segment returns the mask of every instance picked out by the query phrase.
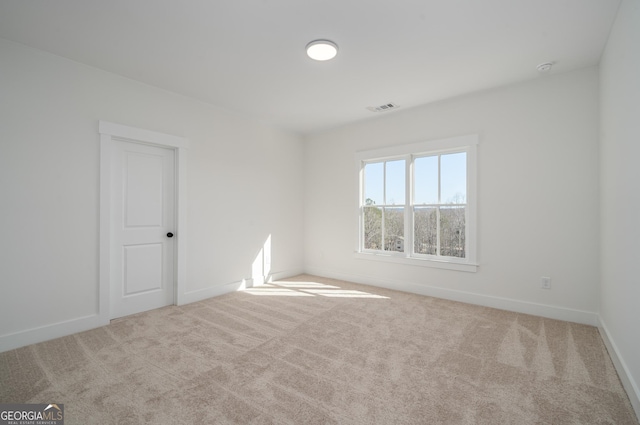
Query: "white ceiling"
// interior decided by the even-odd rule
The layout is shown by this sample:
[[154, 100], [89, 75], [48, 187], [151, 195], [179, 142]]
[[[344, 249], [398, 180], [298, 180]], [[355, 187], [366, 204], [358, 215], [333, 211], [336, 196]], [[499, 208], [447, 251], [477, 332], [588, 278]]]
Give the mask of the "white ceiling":
[[[305, 134], [393, 112], [371, 112], [365, 108], [391, 102], [407, 108], [474, 91], [539, 77], [536, 65], [554, 61], [553, 74], [598, 64], [619, 4], [619, 0], [61, 0], [0, 0], [0, 37], [21, 43], [244, 114], [281, 128]], [[337, 58], [328, 62], [316, 62], [305, 56], [304, 45], [317, 38], [328, 38], [340, 45]]]

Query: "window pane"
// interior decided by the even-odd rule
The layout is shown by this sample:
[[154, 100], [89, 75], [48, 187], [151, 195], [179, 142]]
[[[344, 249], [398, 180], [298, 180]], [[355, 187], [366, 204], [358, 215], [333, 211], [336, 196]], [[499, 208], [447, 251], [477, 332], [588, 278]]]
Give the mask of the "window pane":
[[440, 207], [440, 255], [447, 256], [465, 258], [465, 207]]
[[392, 161], [386, 162], [386, 204], [389, 205], [405, 204], [405, 160], [398, 160], [396, 161]]
[[392, 251], [404, 252], [404, 208], [397, 208], [384, 208], [384, 215], [385, 239], [385, 250]]
[[441, 203], [447, 203], [462, 204], [466, 203], [466, 152], [460, 153], [441, 155]]
[[364, 168], [364, 205], [383, 204], [384, 202], [383, 194], [384, 162], [374, 163], [366, 164]]
[[416, 158], [414, 162], [414, 204], [433, 204], [438, 203], [438, 156], [426, 157]]
[[437, 255], [437, 208], [427, 207], [415, 208], [414, 213], [414, 252], [418, 254]]
[[364, 212], [363, 216], [364, 220], [364, 249], [382, 250], [382, 210], [378, 207], [364, 207]]

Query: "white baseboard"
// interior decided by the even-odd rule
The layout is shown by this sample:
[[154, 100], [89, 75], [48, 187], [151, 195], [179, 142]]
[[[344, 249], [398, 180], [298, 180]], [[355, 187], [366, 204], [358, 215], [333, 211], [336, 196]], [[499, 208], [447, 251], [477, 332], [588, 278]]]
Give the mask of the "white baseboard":
[[[185, 293], [178, 297], [178, 301], [177, 305], [182, 305], [204, 300], [210, 298], [218, 296], [259, 285], [265, 283], [262, 281], [255, 281], [251, 278], [247, 278], [239, 281], [209, 287]], [[270, 273], [264, 281], [268, 282], [273, 280], [277, 280], [298, 275], [303, 273], [301, 269], [283, 271]]]
[[277, 272], [274, 272], [269, 275], [269, 277], [268, 281], [278, 280], [296, 276], [305, 273], [305, 271], [301, 268], [299, 269], [295, 269]]
[[184, 293], [178, 299], [177, 305], [183, 305], [204, 300], [210, 298], [222, 295], [244, 289], [253, 285], [252, 279], [242, 279], [244, 280], [209, 287]]
[[108, 318], [98, 315], [91, 315], [52, 324], [30, 329], [0, 336], [0, 352], [11, 350], [32, 344], [46, 341], [103, 326], [109, 323]]
[[[52, 324], [0, 336], [0, 352], [2, 352], [32, 344], [38, 343], [107, 325], [110, 321], [108, 315], [90, 315]], [[190, 303], [236, 291], [245, 287], [252, 287], [251, 279], [207, 288], [183, 294], [179, 297], [177, 305], [181, 305]]]
[[598, 327], [601, 336], [632, 405], [637, 417], [640, 418], [640, 387], [634, 379], [601, 317], [595, 313], [527, 302], [434, 287], [408, 282], [393, 281], [374, 277], [344, 273], [314, 267], [305, 269], [307, 274], [331, 278], [418, 294], [490, 307], [511, 311], [578, 323], [586, 324]]
[[436, 287], [410, 282], [382, 279], [376, 277], [337, 272], [313, 267], [305, 270], [310, 274], [332, 278], [407, 292], [489, 307], [516, 312], [595, 326], [599, 325], [598, 315], [594, 312], [583, 311], [510, 299]]
[[[28, 345], [38, 343], [107, 325], [110, 321], [107, 314], [96, 314], [72, 319], [65, 321], [16, 332], [10, 334], [0, 335], [0, 353]], [[178, 297], [177, 305], [181, 305], [199, 301], [245, 288], [254, 286], [253, 279], [245, 279], [240, 281], [206, 288], [182, 294]], [[271, 273], [266, 281], [281, 279], [302, 274], [302, 269], [296, 269]]]
[[599, 327], [600, 334], [608, 351], [617, 372], [638, 418], [640, 418], [640, 388], [633, 378], [626, 364], [608, 330], [604, 321], [599, 317], [600, 324]]

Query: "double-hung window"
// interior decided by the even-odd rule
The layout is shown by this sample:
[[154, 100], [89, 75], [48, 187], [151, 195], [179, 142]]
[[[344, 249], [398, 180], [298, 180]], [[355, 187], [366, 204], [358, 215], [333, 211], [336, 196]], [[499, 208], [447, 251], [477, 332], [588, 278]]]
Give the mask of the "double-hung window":
[[361, 152], [356, 155], [359, 181], [358, 236], [356, 256], [363, 258], [476, 272], [476, 152], [478, 136], [463, 136], [453, 138]]

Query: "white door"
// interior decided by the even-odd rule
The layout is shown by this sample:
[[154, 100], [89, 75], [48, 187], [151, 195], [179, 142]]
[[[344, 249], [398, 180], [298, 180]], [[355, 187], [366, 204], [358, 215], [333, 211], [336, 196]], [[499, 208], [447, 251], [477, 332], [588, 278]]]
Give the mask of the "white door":
[[114, 140], [112, 162], [112, 216], [111, 228], [112, 253], [110, 318], [115, 318], [174, 304], [174, 278], [175, 180], [175, 155], [172, 149]]

